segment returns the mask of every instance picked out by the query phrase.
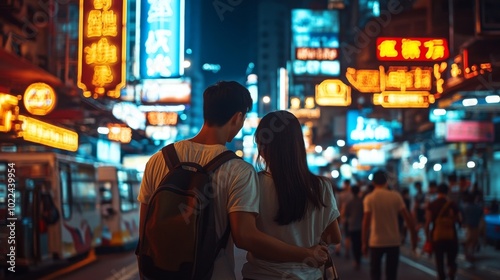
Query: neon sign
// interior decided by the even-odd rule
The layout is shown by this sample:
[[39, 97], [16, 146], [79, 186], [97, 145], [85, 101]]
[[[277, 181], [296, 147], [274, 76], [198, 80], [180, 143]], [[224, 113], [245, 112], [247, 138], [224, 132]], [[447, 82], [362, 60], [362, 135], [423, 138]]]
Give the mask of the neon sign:
[[398, 90], [402, 91], [421, 90], [431, 90], [432, 86], [433, 68], [429, 67], [391, 67], [390, 66], [386, 74], [384, 67], [380, 65], [379, 70], [359, 70], [352, 68], [347, 68], [346, 77], [351, 85], [361, 92], [369, 93], [380, 92], [388, 90]]
[[428, 92], [424, 91], [421, 92], [417, 91], [410, 92], [390, 91], [385, 91], [381, 93], [373, 95], [373, 105], [380, 105], [385, 108], [428, 108], [430, 104], [435, 103], [435, 97]]
[[18, 104], [18, 97], [14, 96], [8, 94], [0, 93], [0, 132], [8, 132], [12, 129], [13, 110], [15, 114], [19, 109], [17, 106]]
[[351, 104], [351, 90], [349, 86], [345, 84], [340, 80], [336, 79], [329, 79], [325, 80], [316, 86], [315, 97], [316, 104], [323, 106], [347, 106]]
[[123, 126], [119, 124], [108, 124], [109, 131], [108, 135], [108, 139], [110, 140], [119, 142], [124, 143], [130, 143], [130, 142], [132, 138], [132, 131], [130, 127]]
[[338, 58], [338, 50], [335, 48], [313, 48], [303, 47], [300, 47], [296, 48], [296, 59], [299, 60], [334, 60]]
[[178, 120], [178, 113], [174, 112], [157, 112], [151, 111], [153, 112], [147, 112], [146, 115], [148, 125], [159, 126], [163, 126], [170, 125], [174, 126], [177, 124]]
[[381, 37], [377, 39], [377, 47], [376, 51], [377, 57], [380, 61], [442, 61], [447, 59], [449, 55], [448, 43], [446, 39], [442, 38], [405, 38]]
[[171, 0], [160, 1], [144, 0], [141, 1], [140, 16], [140, 23], [138, 29], [140, 33], [139, 45], [138, 50], [140, 50], [140, 75], [142, 79], [179, 77], [183, 75], [183, 70], [182, 63], [184, 59], [184, 0], [175, 1]]
[[53, 88], [48, 85], [44, 83], [33, 83], [27, 88], [24, 94], [23, 101], [25, 107], [28, 112], [34, 115], [45, 115], [51, 112], [55, 107], [57, 99], [56, 95]]
[[126, 80], [126, 21], [127, 1], [119, 0], [80, 0], [79, 54], [78, 65], [78, 87], [82, 89], [85, 97], [91, 97], [95, 98], [105, 95], [117, 99], [120, 95], [120, 90], [125, 86]]
[[78, 147], [78, 135], [76, 132], [53, 125], [25, 116], [19, 115], [19, 120], [22, 120], [21, 130], [19, 134], [24, 140], [45, 145], [56, 148], [71, 151], [77, 151]]

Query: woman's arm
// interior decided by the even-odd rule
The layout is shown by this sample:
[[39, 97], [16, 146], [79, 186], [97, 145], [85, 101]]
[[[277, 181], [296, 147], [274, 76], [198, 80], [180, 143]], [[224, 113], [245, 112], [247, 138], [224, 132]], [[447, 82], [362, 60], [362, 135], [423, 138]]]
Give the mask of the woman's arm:
[[328, 244], [339, 244], [342, 238], [338, 223], [338, 220], [336, 219], [329, 225], [327, 227], [323, 233], [321, 239]]

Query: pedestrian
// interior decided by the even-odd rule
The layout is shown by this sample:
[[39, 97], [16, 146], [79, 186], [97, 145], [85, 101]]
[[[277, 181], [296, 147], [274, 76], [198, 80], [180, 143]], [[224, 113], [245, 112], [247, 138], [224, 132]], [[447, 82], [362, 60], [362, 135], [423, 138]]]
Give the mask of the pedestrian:
[[460, 222], [460, 214], [458, 206], [456, 202], [448, 197], [449, 189], [448, 185], [445, 183], [441, 183], [438, 187], [436, 200], [430, 203], [426, 210], [426, 224], [425, 226], [426, 240], [432, 242], [432, 247], [434, 252], [436, 267], [438, 274], [438, 279], [442, 280], [447, 278], [444, 267], [444, 259], [446, 254], [448, 272], [448, 276], [451, 280], [455, 279], [457, 268], [456, 260], [458, 252], [458, 241], [456, 229], [456, 224]]
[[[265, 233], [287, 243], [303, 247], [311, 247], [323, 241], [327, 244], [336, 244], [340, 242], [341, 236], [338, 221], [339, 213], [330, 180], [314, 174], [310, 171], [307, 163], [304, 139], [301, 126], [297, 118], [288, 111], [275, 111], [264, 116], [257, 127], [255, 134], [255, 140], [258, 150], [258, 161], [262, 171], [258, 173], [260, 196], [260, 214], [257, 220], [257, 227]], [[281, 263], [270, 262], [261, 254], [251, 252], [247, 253], [247, 260], [242, 269], [243, 279], [321, 279], [323, 275], [321, 270], [302, 263], [293, 262]]]
[[425, 210], [426, 208], [425, 195], [422, 189], [422, 182], [417, 180], [414, 184], [414, 185], [416, 192], [416, 193], [413, 198], [412, 203], [412, 211], [413, 217], [416, 223], [416, 226], [417, 236], [420, 231], [420, 230], [424, 228], [425, 224]]
[[475, 197], [472, 193], [464, 197], [463, 204], [462, 214], [463, 220], [462, 225], [465, 229], [466, 233], [465, 236], [464, 249], [465, 257], [468, 262], [473, 264], [475, 262], [475, 258], [474, 254], [478, 245], [479, 241], [481, 220], [483, 219], [483, 209], [479, 202], [475, 201]]
[[[398, 217], [398, 222], [401, 236], [402, 244], [406, 243], [406, 239], [408, 231], [408, 230], [403, 217], [400, 214]], [[411, 212], [411, 198], [409, 193], [409, 189], [407, 187], [403, 187], [400, 192], [402, 197], [405, 204], [406, 209], [410, 214]]]
[[360, 196], [360, 188], [356, 185], [351, 187], [351, 190], [353, 197], [345, 206], [343, 209], [343, 216], [349, 225], [347, 234], [351, 241], [352, 248], [352, 252], [354, 259], [354, 267], [356, 270], [360, 269], [361, 261], [361, 250], [362, 242], [361, 235], [363, 215], [363, 201]]
[[[229, 223], [231, 231], [225, 248], [220, 251], [215, 260], [212, 279], [235, 279], [234, 270], [234, 245], [245, 250], [252, 251], [257, 255], [270, 260], [286, 262], [300, 262], [310, 258], [318, 257], [317, 262], [309, 264], [319, 266], [326, 261], [328, 254], [326, 247], [313, 244], [308, 248], [293, 246], [263, 233], [257, 229], [255, 220], [259, 213], [259, 194], [257, 186], [257, 175], [252, 165], [242, 160], [229, 160], [214, 172], [212, 179], [215, 216], [216, 234], [220, 239]], [[231, 141], [242, 127], [247, 113], [252, 108], [252, 101], [249, 91], [242, 85], [234, 81], [221, 81], [207, 88], [203, 95], [203, 111], [204, 123], [198, 134], [191, 139], [175, 142], [174, 147], [181, 162], [194, 162], [203, 166], [217, 156], [227, 150], [225, 144]], [[150, 158], [146, 165], [138, 197], [140, 204], [140, 239], [144, 235], [143, 230], [146, 217], [146, 210], [151, 196], [169, 170], [160, 150]]]
[[[351, 241], [348, 234], [349, 230], [349, 225], [348, 221], [341, 214], [340, 221], [340, 228], [343, 233], [343, 237], [342, 242], [336, 246], [335, 251], [336, 255], [339, 257], [342, 246], [344, 247], [344, 255], [346, 259], [350, 258]], [[353, 194], [351, 191], [351, 180], [346, 178], [343, 182], [343, 187], [337, 198], [337, 205], [342, 214], [342, 210], [348, 202], [353, 199]]]
[[416, 233], [413, 220], [410, 214], [407, 210], [401, 195], [396, 191], [388, 190], [388, 176], [386, 172], [381, 169], [373, 173], [372, 182], [374, 186], [374, 190], [366, 196], [363, 202], [364, 212], [362, 230], [362, 248], [363, 254], [367, 255], [369, 247], [370, 255], [370, 275], [372, 280], [377, 280], [381, 279], [381, 273], [382, 257], [386, 255], [385, 266], [386, 279], [391, 280], [397, 279], [397, 272], [399, 259], [401, 240], [398, 223], [398, 216], [402, 215], [410, 232], [412, 244], [412, 249], [415, 250], [416, 244]]

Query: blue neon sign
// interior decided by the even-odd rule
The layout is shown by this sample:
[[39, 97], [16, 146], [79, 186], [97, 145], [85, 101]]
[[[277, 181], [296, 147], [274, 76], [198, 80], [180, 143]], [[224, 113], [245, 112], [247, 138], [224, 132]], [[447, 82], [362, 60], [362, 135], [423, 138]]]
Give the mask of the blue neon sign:
[[140, 66], [140, 76], [144, 79], [152, 79], [178, 77], [183, 76], [183, 70], [182, 63], [184, 59], [184, 0], [142, 0], [140, 4], [140, 35], [139, 44]]

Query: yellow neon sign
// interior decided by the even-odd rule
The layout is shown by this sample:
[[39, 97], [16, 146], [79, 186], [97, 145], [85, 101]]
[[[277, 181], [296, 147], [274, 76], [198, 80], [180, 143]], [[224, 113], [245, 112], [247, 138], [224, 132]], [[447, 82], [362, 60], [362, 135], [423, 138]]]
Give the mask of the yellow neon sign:
[[80, 14], [78, 76], [78, 87], [82, 89], [85, 97], [92, 97], [96, 98], [105, 94], [113, 98], [118, 98], [120, 95], [120, 90], [126, 85], [126, 27], [126, 17], [127, 1], [99, 0], [80, 0]]
[[385, 108], [428, 108], [430, 104], [435, 103], [435, 97], [428, 92], [424, 91], [420, 92], [416, 91], [412, 92], [389, 91], [385, 91], [378, 94], [374, 94], [373, 99], [373, 105], [380, 105]]
[[57, 97], [52, 87], [44, 83], [33, 83], [26, 89], [23, 98], [23, 102], [25, 107], [28, 112], [34, 115], [45, 115], [51, 112], [55, 108]]
[[316, 86], [315, 96], [317, 104], [323, 106], [347, 106], [351, 104], [351, 90], [349, 86], [345, 84], [340, 80], [336, 79], [329, 79], [325, 80]]
[[19, 114], [19, 118], [22, 122], [20, 135], [24, 140], [45, 145], [56, 148], [71, 151], [77, 151], [78, 147], [78, 135], [76, 132], [53, 125], [28, 117], [20, 115]]
[[360, 92], [368, 93], [379, 92], [381, 91], [381, 73], [384, 73], [384, 67], [380, 66], [379, 70], [359, 70], [352, 68], [347, 68], [346, 77], [350, 84]]
[[17, 113], [19, 109], [17, 106], [18, 104], [18, 98], [14, 96], [8, 94], [0, 93], [0, 132], [8, 132], [10, 131], [12, 127], [13, 111], [12, 109], [16, 110], [15, 113]]
[[123, 143], [130, 143], [132, 138], [132, 131], [130, 127], [125, 127], [118, 124], [111, 124], [109, 125], [108, 126], [109, 130], [108, 137], [109, 140], [115, 141]]

